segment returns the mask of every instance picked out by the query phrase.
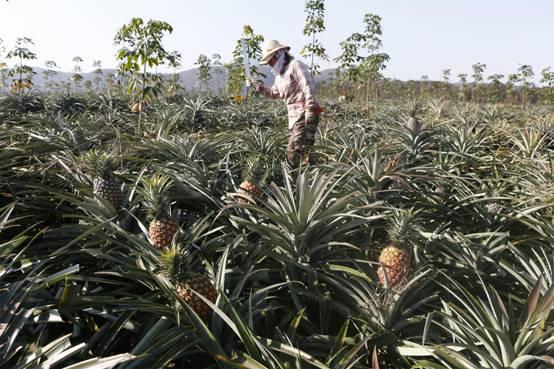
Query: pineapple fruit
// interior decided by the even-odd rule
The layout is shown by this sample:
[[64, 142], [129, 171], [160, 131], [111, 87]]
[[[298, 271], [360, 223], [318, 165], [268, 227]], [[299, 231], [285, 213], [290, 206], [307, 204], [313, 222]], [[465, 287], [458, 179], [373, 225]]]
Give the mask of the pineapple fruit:
[[121, 188], [121, 182], [118, 181], [113, 174], [109, 174], [104, 176], [95, 178], [93, 182], [93, 193], [98, 196], [105, 199], [116, 209], [122, 205], [123, 201], [123, 194]]
[[179, 295], [203, 320], [207, 320], [213, 310], [197, 295], [193, 291], [203, 296], [214, 304], [218, 296], [217, 291], [210, 279], [210, 278], [202, 274], [194, 272], [195, 273], [191, 273], [190, 277], [183, 282], [177, 284], [176, 288]]
[[378, 260], [380, 265], [377, 271], [380, 283], [386, 287], [396, 287], [401, 285], [406, 281], [411, 269], [411, 256], [408, 249], [409, 245], [415, 238], [417, 225], [415, 216], [417, 213], [410, 210], [395, 210], [391, 219], [390, 225], [388, 230], [390, 242], [381, 252]]
[[[262, 190], [257, 185], [253, 183], [249, 180], [245, 180], [240, 184], [239, 188], [239, 192], [247, 194], [249, 194], [254, 197], [258, 197], [262, 194]], [[239, 198], [238, 201], [240, 202], [244, 202], [247, 201], [243, 198]]]
[[485, 208], [487, 212], [493, 215], [498, 214], [503, 212], [504, 208], [503, 203], [503, 199], [500, 199], [502, 193], [506, 193], [508, 191], [502, 185], [498, 184], [490, 184], [490, 188], [486, 189], [488, 196], [489, 200], [493, 200], [486, 203]]
[[393, 287], [399, 285], [406, 280], [406, 278], [410, 270], [410, 263], [411, 259], [409, 253], [405, 250], [393, 244], [384, 248], [380, 253], [379, 260], [380, 265], [377, 271], [380, 283], [385, 286], [386, 285]]
[[414, 133], [418, 132], [421, 130], [422, 126], [421, 122], [414, 116], [411, 116], [407, 121], [407, 126], [410, 131]]
[[149, 235], [152, 241], [152, 244], [158, 248], [166, 247], [170, 245], [174, 236], [179, 229], [177, 222], [173, 219], [169, 217], [162, 217], [159, 219], [155, 217], [149, 222]]
[[[243, 180], [239, 186], [238, 192], [255, 198], [261, 196], [262, 190], [258, 184], [262, 182], [267, 176], [268, 172], [264, 165], [264, 161], [257, 157], [250, 157], [247, 161], [245, 168], [243, 171]], [[241, 203], [247, 203], [248, 201], [245, 197], [241, 197], [237, 196], [236, 200]]]
[[485, 205], [486, 209], [489, 213], [494, 214], [500, 213], [503, 209], [502, 205], [501, 205], [497, 202], [493, 202]]
[[141, 180], [143, 187], [138, 190], [142, 197], [147, 209], [147, 218], [149, 221], [149, 236], [154, 246], [161, 249], [170, 246], [174, 236], [179, 231], [179, 226], [175, 219], [171, 216], [171, 208], [168, 196], [168, 191], [172, 184], [170, 177], [166, 175], [156, 174], [149, 178], [143, 177]]
[[115, 168], [115, 162], [111, 154], [94, 150], [86, 153], [84, 157], [85, 166], [89, 168], [93, 173], [94, 177], [93, 182], [93, 193], [109, 202], [116, 209], [122, 205], [123, 201], [123, 195], [121, 187], [121, 182], [117, 180], [113, 172]]
[[422, 124], [420, 120], [419, 120], [417, 116], [421, 111], [422, 109], [420, 104], [418, 101], [414, 101], [410, 103], [409, 107], [408, 118], [406, 121], [406, 125], [409, 130], [414, 134], [419, 132], [422, 128]]
[[201, 295], [214, 304], [217, 299], [218, 294], [211, 278], [204, 273], [198, 272], [203, 269], [201, 264], [202, 260], [197, 254], [197, 250], [193, 248], [188, 248], [180, 244], [175, 244], [162, 252], [160, 260], [163, 270], [169, 279], [173, 281], [177, 294], [205, 321], [210, 317], [212, 310], [197, 294]]

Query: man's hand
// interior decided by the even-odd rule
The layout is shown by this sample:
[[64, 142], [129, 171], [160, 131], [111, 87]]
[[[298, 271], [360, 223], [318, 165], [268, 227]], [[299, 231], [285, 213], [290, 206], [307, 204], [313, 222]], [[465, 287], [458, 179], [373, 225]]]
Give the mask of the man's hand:
[[317, 122], [317, 115], [312, 112], [308, 111], [306, 111], [305, 118], [307, 124], [316, 124]]

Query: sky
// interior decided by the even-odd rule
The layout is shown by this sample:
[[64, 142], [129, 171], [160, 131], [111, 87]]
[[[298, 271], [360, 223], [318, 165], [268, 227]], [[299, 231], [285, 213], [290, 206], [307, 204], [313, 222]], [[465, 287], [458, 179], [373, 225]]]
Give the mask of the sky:
[[[443, 69], [451, 68], [453, 79], [460, 73], [472, 74], [472, 64], [479, 62], [487, 65], [485, 75], [514, 73], [521, 64], [530, 64], [540, 80], [540, 70], [548, 66], [554, 67], [554, 0], [326, 0], [325, 31], [318, 36], [332, 60], [341, 54], [339, 43], [355, 32], [363, 32], [363, 14], [372, 13], [382, 17], [383, 49], [391, 58], [384, 73], [386, 77], [408, 80], [426, 75], [431, 79], [441, 79]], [[247, 24], [267, 39], [276, 39], [291, 46], [291, 53], [300, 58], [299, 51], [309, 40], [302, 33], [305, 19], [304, 0], [155, 0], [0, 0], [0, 37], [8, 50], [13, 48], [17, 37], [29, 37], [36, 43], [31, 48], [39, 58], [30, 64], [43, 67], [46, 60], [54, 60], [63, 71], [71, 71], [73, 67], [72, 57], [79, 56], [84, 59], [83, 71], [93, 71], [92, 60], [101, 60], [103, 69], [117, 66], [113, 41], [116, 31], [133, 17], [166, 21], [174, 27], [173, 33], [164, 37], [164, 46], [168, 51], [177, 50], [182, 54], [182, 70], [192, 69], [199, 55], [220, 54], [224, 62], [229, 61], [236, 41], [241, 35], [243, 25]], [[335, 63], [321, 61], [321, 68], [335, 67]]]

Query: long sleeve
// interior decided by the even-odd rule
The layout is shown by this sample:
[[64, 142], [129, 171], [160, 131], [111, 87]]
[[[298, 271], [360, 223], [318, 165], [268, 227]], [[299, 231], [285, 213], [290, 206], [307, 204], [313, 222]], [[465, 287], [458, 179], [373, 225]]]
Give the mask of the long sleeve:
[[302, 92], [304, 96], [305, 100], [305, 106], [308, 111], [313, 112], [318, 105], [315, 96], [315, 84], [311, 75], [305, 64], [298, 62], [293, 62], [292, 65], [292, 74], [294, 78], [298, 81], [299, 88]]
[[280, 94], [277, 88], [276, 84], [274, 84], [269, 88], [265, 87], [263, 83], [260, 83], [255, 86], [256, 92], [267, 97], [273, 98], [275, 99], [280, 97]]

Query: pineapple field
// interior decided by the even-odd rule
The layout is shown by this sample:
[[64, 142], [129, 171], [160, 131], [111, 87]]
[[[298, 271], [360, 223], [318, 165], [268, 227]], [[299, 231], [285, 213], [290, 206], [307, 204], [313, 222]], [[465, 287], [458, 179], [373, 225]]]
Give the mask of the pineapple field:
[[2, 99], [0, 186], [1, 316], [1, 367], [140, 368], [547, 368], [553, 364], [554, 327], [552, 323], [554, 218], [553, 109], [542, 107], [516, 108], [447, 103], [425, 100], [375, 104], [369, 113], [352, 104], [327, 102], [314, 151], [316, 163], [294, 169], [285, 162], [286, 116], [283, 104], [252, 98], [245, 104], [214, 97], [157, 100], [144, 112], [142, 136], [136, 133], [137, 114], [115, 97], [104, 95], [85, 101], [81, 112], [67, 113], [43, 100], [36, 111], [28, 109], [33, 103], [10, 95]]
[[[266, 99], [250, 87], [269, 79], [260, 63], [264, 38], [246, 24], [229, 63], [223, 64], [219, 55], [198, 57], [196, 89], [184, 89], [177, 73], [158, 73], [158, 67], [180, 68], [181, 54], [163, 49], [162, 38], [174, 30], [170, 23], [134, 18], [114, 36], [118, 69], [108, 75], [95, 60], [95, 71], [84, 78], [78, 56], [70, 80], [54, 80], [56, 63], [48, 60], [43, 85], [34, 84], [32, 39], [19, 37], [5, 64], [0, 40], [0, 348], [0, 368], [13, 369], [233, 369], [554, 369], [554, 72], [545, 67], [540, 86], [533, 83], [535, 75], [530, 65], [523, 65], [503, 83], [500, 73], [484, 79], [485, 63], [473, 64], [472, 83], [459, 73], [460, 83], [450, 82], [451, 69], [443, 70], [443, 81], [399, 81], [382, 76], [389, 57], [382, 49], [380, 16], [367, 13], [363, 19], [365, 29], [341, 42], [335, 78], [317, 79], [314, 89], [323, 113], [305, 114], [304, 129], [312, 118], [317, 128], [314, 145], [307, 144], [297, 166], [287, 161], [290, 113], [283, 101]], [[313, 78], [322, 73], [317, 61], [329, 59], [317, 36], [323, 31], [324, 0], [306, 0], [304, 36], [312, 40], [299, 54]], [[289, 47], [272, 40], [282, 51]], [[217, 77], [217, 89], [209, 82]]]

